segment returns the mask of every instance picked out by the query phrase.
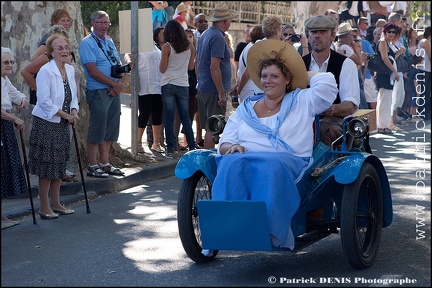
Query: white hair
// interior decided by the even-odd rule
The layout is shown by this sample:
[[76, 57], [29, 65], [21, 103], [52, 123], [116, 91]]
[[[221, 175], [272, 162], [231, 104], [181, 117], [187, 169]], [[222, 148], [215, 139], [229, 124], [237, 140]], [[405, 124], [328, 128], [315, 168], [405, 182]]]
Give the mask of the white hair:
[[1, 47], [1, 53], [8, 53], [12, 55], [13, 55], [13, 53], [11, 49], [7, 47]]
[[9, 54], [13, 57], [14, 55], [11, 49], [6, 47], [1, 47], [1, 54], [2, 54], [1, 58], [3, 59], [3, 54], [5, 53]]

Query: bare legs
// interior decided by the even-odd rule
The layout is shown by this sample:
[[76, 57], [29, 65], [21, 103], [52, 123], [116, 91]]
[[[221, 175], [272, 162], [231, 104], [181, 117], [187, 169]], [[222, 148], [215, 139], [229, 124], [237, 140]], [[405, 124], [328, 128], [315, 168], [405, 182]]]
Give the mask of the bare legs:
[[[60, 202], [60, 195], [61, 179], [55, 179], [55, 180], [39, 178], [39, 190], [40, 206], [39, 211], [45, 214], [52, 214], [54, 213], [51, 208], [52, 207], [60, 209], [64, 209]], [[49, 201], [49, 197], [50, 199], [52, 201]]]
[[109, 150], [111, 146], [111, 141], [106, 141], [106, 140], [101, 144], [99, 144], [87, 143], [87, 154], [90, 167], [98, 164], [97, 157], [98, 152], [99, 152], [100, 158], [100, 163], [104, 164], [109, 163]]

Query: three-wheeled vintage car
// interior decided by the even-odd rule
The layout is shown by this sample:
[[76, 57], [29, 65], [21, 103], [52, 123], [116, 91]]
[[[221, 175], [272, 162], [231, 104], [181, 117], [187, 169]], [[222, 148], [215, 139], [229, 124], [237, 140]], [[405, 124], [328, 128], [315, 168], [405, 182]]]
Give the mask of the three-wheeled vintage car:
[[[344, 254], [351, 266], [357, 269], [363, 269], [371, 266], [375, 261], [381, 240], [382, 228], [387, 227], [391, 224], [393, 215], [391, 193], [389, 183], [385, 169], [379, 158], [372, 154], [369, 144], [369, 118], [349, 116], [345, 118], [342, 125], [343, 135], [329, 147], [320, 141], [319, 132], [319, 119], [317, 115], [313, 156], [313, 162], [297, 185], [301, 200], [300, 205], [291, 222], [291, 228], [295, 237], [295, 247], [293, 251], [297, 251], [333, 233], [340, 233]], [[184, 250], [191, 259], [198, 263], [208, 262], [214, 259], [220, 250], [279, 251], [292, 251], [287, 248], [277, 248], [272, 246], [270, 237], [267, 208], [264, 202], [250, 201], [212, 201], [212, 184], [217, 173], [215, 149], [199, 149], [185, 153], [175, 168], [175, 175], [184, 181], [179, 192], [177, 211], [179, 233]], [[206, 125], [207, 131], [211, 131], [216, 144], [225, 124], [224, 116], [211, 116]]]

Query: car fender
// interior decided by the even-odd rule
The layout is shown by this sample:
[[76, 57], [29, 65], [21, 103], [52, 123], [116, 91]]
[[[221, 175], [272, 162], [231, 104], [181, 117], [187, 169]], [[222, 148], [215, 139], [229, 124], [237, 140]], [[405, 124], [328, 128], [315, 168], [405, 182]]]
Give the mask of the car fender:
[[341, 184], [345, 185], [350, 184], [356, 180], [359, 174], [364, 163], [367, 162], [374, 166], [378, 174], [380, 181], [382, 193], [383, 201], [383, 210], [384, 214], [383, 227], [387, 227], [391, 224], [393, 215], [392, 204], [391, 191], [388, 179], [387, 174], [383, 165], [379, 158], [372, 154], [364, 153], [358, 153], [350, 155], [341, 161], [339, 165], [330, 173], [329, 177], [334, 176], [335, 181]]
[[212, 184], [214, 180], [217, 172], [217, 167], [215, 158], [217, 155], [215, 150], [201, 149], [197, 149], [188, 152], [183, 155], [178, 162], [175, 169], [175, 177], [182, 179], [186, 179], [190, 177], [197, 171], [202, 171]]

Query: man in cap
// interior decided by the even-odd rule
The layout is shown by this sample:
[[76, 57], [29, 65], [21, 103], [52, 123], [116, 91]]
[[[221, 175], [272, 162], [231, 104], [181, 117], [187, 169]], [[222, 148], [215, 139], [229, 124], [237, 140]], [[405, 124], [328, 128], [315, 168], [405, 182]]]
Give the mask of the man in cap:
[[[226, 115], [227, 95], [231, 88], [231, 75], [230, 50], [225, 39], [225, 32], [229, 29], [232, 19], [238, 16], [238, 13], [230, 10], [226, 4], [216, 6], [207, 18], [213, 24], [201, 36], [198, 41], [198, 46], [196, 60], [198, 83], [197, 87], [198, 93], [198, 105], [201, 128], [205, 129], [206, 120], [213, 115]], [[206, 131], [204, 139], [204, 148], [213, 148], [214, 144], [211, 132]]]
[[333, 18], [325, 15], [317, 15], [306, 20], [305, 26], [309, 33], [309, 41], [312, 47], [312, 52], [302, 57], [308, 71], [330, 72], [333, 74], [338, 85], [339, 92], [332, 106], [323, 113], [320, 123], [320, 131], [321, 141], [325, 144], [329, 146], [342, 135], [342, 128], [341, 126], [343, 118], [354, 113], [358, 108], [360, 101], [360, 91], [358, 77], [358, 71], [355, 63], [350, 59], [345, 56], [338, 53], [330, 48], [336, 36], [337, 21]]

